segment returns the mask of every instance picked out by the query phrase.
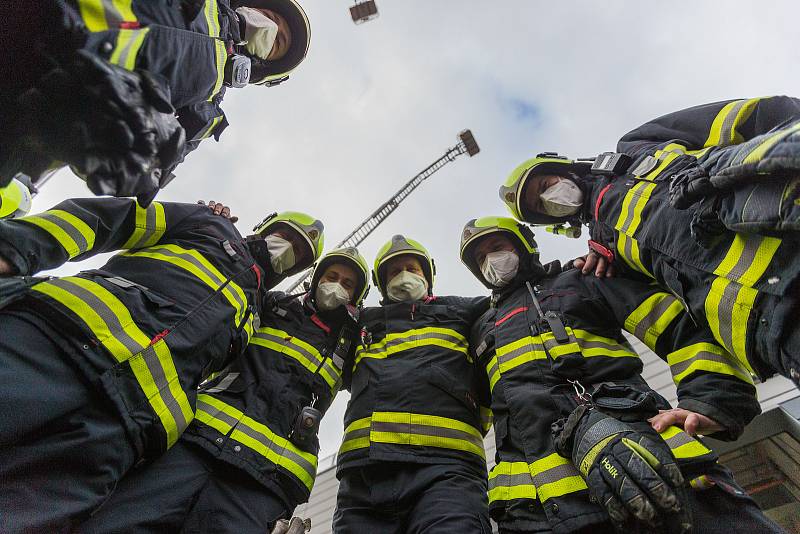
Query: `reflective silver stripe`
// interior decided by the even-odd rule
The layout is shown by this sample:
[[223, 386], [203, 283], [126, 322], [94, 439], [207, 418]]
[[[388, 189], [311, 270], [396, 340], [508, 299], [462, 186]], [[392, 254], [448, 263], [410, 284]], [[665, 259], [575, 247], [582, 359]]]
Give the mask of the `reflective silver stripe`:
[[739, 283], [731, 281], [724, 287], [718, 307], [719, 327], [720, 338], [728, 344], [727, 348], [732, 351], [733, 345], [733, 315], [738, 295], [742, 287]]
[[322, 367], [336, 380], [336, 383], [331, 385], [333, 388], [337, 387], [341, 382], [341, 378], [340, 371], [330, 364], [330, 360], [325, 360]]
[[203, 390], [206, 393], [218, 393], [227, 390], [230, 386], [238, 377], [240, 373], [231, 372], [222, 379], [220, 381], [217, 385], [211, 388]]
[[35, 217], [46, 220], [56, 225], [68, 235], [75, 243], [79, 249], [79, 254], [89, 250], [89, 244], [83, 234], [73, 225], [62, 218], [47, 212], [31, 217], [32, 220]]
[[511, 475], [505, 474], [497, 475], [493, 478], [489, 478], [489, 490], [493, 489], [497, 487], [529, 486], [534, 484], [531, 474], [523, 473], [521, 474], [515, 474]]
[[[686, 360], [669, 367], [674, 376], [679, 375], [689, 368], [693, 363], [699, 360], [703, 360], [715, 362], [722, 364], [728, 367], [739, 369], [738, 363], [728, 359], [721, 355], [712, 352], [702, 351]], [[746, 371], [742, 370], [742, 372], [746, 374]]]
[[499, 372], [499, 364], [497, 358], [492, 358], [489, 363], [487, 367], [487, 374], [488, 374], [490, 378], [496, 373]]
[[337, 369], [340, 374], [341, 372], [345, 362], [343, 358], [342, 358], [337, 354], [334, 353], [331, 358], [331, 360], [333, 364]]
[[129, 248], [136, 249], [144, 246], [153, 235], [158, 231], [156, 220], [157, 215], [155, 205], [151, 204], [146, 210], [145, 214], [146, 220], [146, 227], [142, 236]]
[[654, 326], [663, 315], [677, 299], [671, 295], [667, 295], [646, 314], [635, 327], [634, 335], [640, 340], [644, 340], [649, 329]]
[[593, 446], [604, 439], [619, 433], [628, 431], [630, 428], [620, 421], [607, 417], [594, 423], [585, 433], [576, 452], [575, 456], [582, 462]]
[[427, 332], [420, 334], [416, 334], [403, 338], [397, 338], [389, 340], [387, 343], [376, 352], [383, 352], [394, 346], [409, 342], [427, 339], [439, 339], [455, 343], [461, 345], [466, 346], [463, 340], [449, 334], [436, 332]]
[[546, 484], [554, 483], [566, 478], [576, 476], [580, 476], [580, 473], [573, 464], [562, 464], [551, 468], [536, 474], [531, 477], [533, 481], [534, 486], [538, 488]]
[[579, 337], [575, 337], [576, 340], [581, 349], [589, 349], [596, 348], [600, 349], [617, 350], [625, 350], [629, 351], [634, 354], [636, 353], [631, 347], [624, 344], [620, 343], [611, 344], [600, 341], [596, 341], [594, 340], [590, 341], [584, 340]]
[[[73, 295], [83, 301], [96, 312], [108, 327], [113, 337], [123, 344], [132, 355], [131, 359], [141, 353], [142, 359], [151, 375], [157, 390], [162, 395], [164, 403], [172, 415], [180, 433], [187, 427], [189, 422], [184, 416], [178, 401], [174, 396], [157, 355], [152, 345], [145, 347], [133, 339], [125, 332], [116, 315], [103, 301], [93, 294], [80, 286], [64, 279], [53, 279], [49, 283]], [[114, 355], [118, 361], [126, 361], [118, 355]]]
[[483, 440], [467, 432], [456, 429], [447, 428], [436, 426], [410, 424], [406, 423], [400, 423], [380, 422], [372, 421], [370, 429], [374, 432], [388, 432], [400, 434], [416, 434], [437, 437], [458, 439], [469, 442], [482, 449], [483, 447]]
[[197, 410], [202, 411], [219, 420], [225, 423], [232, 428], [236, 427], [240, 419], [235, 418], [207, 403], [198, 396], [197, 405]]
[[696, 440], [686, 433], [682, 431], [676, 434], [670, 438], [664, 440], [668, 447], [672, 450], [676, 449], [681, 446], [696, 441]]
[[[222, 279], [210, 270], [190, 254], [185, 254], [177, 253], [167, 248], [163, 248], [155, 246], [139, 251], [145, 253], [158, 253], [167, 256], [184, 260], [190, 263], [195, 267], [202, 272], [221, 287], [228, 280]], [[229, 292], [239, 305], [240, 313], [244, 313], [248, 306], [246, 302], [243, 302], [239, 294], [228, 285], [226, 288], [231, 290]]]
[[748, 103], [748, 100], [741, 100], [735, 104], [731, 110], [729, 111], [724, 120], [721, 128], [720, 137], [720, 144], [717, 146], [727, 146], [733, 143], [731, 139], [736, 119], [743, 106]]
[[257, 441], [270, 450], [274, 452], [279, 456], [286, 458], [297, 464], [313, 477], [316, 475], [316, 467], [309, 463], [306, 459], [287, 448], [281, 446], [269, 439], [265, 435], [250, 427], [242, 420], [236, 426], [236, 430]]
[[255, 333], [253, 337], [259, 338], [279, 344], [283, 346], [291, 348], [299, 352], [313, 364], [318, 367], [323, 363], [321, 359], [301, 346], [293, 343], [291, 341], [273, 334], [260, 330]]
[[344, 437], [344, 441], [360, 438], [369, 437], [370, 432], [371, 430], [369, 426], [365, 428], [358, 429], [352, 430], [346, 433]]
[[[129, 335], [122, 327], [115, 313], [100, 299], [91, 292], [76, 284], [66, 279], [53, 279], [47, 282], [47, 283], [63, 290], [73, 295], [84, 302], [97, 313], [107, 326], [111, 334], [133, 355], [141, 351], [144, 347], [132, 338]], [[113, 355], [119, 361], [123, 361], [121, 355]]]
[[[190, 421], [185, 418], [177, 400], [174, 396], [164, 372], [162, 365], [156, 353], [153, 345], [149, 345], [145, 350], [141, 352], [142, 360], [146, 365], [150, 372], [167, 408], [172, 415], [176, 424], [179, 434], [183, 433]], [[178, 383], [179, 388], [181, 383]]]
[[533, 342], [531, 337], [530, 343], [513, 350], [510, 352], [497, 357], [497, 361], [499, 365], [504, 364], [518, 356], [530, 352], [538, 350], [544, 350], [544, 345], [538, 342]]
[[754, 236], [745, 238], [742, 252], [736, 263], [726, 277], [737, 281], [741, 279], [756, 259], [756, 255], [761, 246], [763, 239], [758, 236]]

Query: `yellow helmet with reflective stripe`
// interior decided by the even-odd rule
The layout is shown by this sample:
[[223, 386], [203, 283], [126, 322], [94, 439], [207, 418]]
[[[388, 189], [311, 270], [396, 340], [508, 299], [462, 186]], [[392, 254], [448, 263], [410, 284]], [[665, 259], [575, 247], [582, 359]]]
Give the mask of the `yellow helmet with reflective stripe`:
[[524, 204], [525, 191], [529, 178], [535, 175], [553, 175], [568, 176], [572, 174], [583, 176], [590, 172], [592, 162], [577, 162], [550, 152], [540, 153], [535, 157], [524, 162], [514, 169], [500, 188], [499, 194], [501, 199], [506, 205], [513, 217], [519, 220], [535, 224], [548, 224], [564, 222], [565, 217], [555, 217], [528, 210]]
[[373, 282], [380, 292], [383, 297], [387, 298], [386, 292], [385, 267], [388, 260], [395, 257], [403, 255], [410, 255], [418, 257], [422, 266], [423, 273], [428, 282], [428, 291], [431, 295], [435, 276], [435, 265], [427, 250], [418, 242], [402, 235], [394, 235], [392, 239], [382, 246], [376, 256], [372, 273]]
[[298, 232], [309, 246], [312, 254], [312, 259], [302, 265], [297, 265], [283, 274], [289, 276], [304, 269], [321, 257], [324, 245], [324, 226], [321, 221], [305, 213], [292, 211], [286, 211], [279, 213], [273, 213], [267, 217], [253, 229], [256, 234], [263, 236], [273, 232], [281, 227], [287, 227]]
[[247, 7], [271, 10], [282, 16], [287, 22], [291, 35], [291, 43], [287, 52], [284, 56], [276, 60], [265, 60], [251, 56], [251, 65], [250, 84], [271, 86], [279, 84], [286, 80], [291, 72], [304, 60], [307, 54], [311, 38], [311, 28], [307, 15], [300, 5], [296, 0], [233, 0], [230, 8]]
[[474, 256], [474, 248], [480, 240], [492, 234], [502, 233], [510, 239], [519, 252], [521, 262], [526, 257], [534, 257], [538, 260], [539, 252], [534, 238], [534, 234], [528, 226], [509, 217], [491, 216], [469, 220], [465, 225], [461, 235], [460, 254], [461, 261], [472, 273], [477, 278], [489, 289], [495, 288], [487, 282]]
[[315, 267], [310, 286], [310, 294], [313, 295], [321, 277], [324, 273], [326, 268], [332, 264], [341, 263], [346, 264], [354, 269], [359, 279], [358, 284], [354, 290], [352, 304], [359, 307], [368, 293], [369, 285], [369, 267], [366, 259], [359, 252], [355, 247], [345, 247], [347, 248], [334, 249], [323, 256]]
[[11, 179], [11, 181], [6, 187], [0, 188], [0, 219], [21, 217], [27, 215], [31, 209], [32, 201], [32, 195], [29, 187], [16, 177]]

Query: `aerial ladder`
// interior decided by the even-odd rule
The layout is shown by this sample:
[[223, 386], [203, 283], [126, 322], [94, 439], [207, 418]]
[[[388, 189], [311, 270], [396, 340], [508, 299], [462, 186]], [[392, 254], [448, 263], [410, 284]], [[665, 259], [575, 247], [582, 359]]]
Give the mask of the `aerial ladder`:
[[[443, 155], [410, 180], [394, 195], [379, 207], [338, 244], [333, 248], [356, 247], [366, 239], [389, 215], [395, 211], [401, 202], [405, 199], [424, 181], [429, 177], [462, 154], [467, 154], [471, 157], [478, 153], [480, 149], [471, 131], [467, 129], [459, 133], [459, 143], [446, 151]], [[305, 283], [310, 281], [313, 268], [309, 268], [286, 291], [291, 294], [299, 294], [306, 290]]]

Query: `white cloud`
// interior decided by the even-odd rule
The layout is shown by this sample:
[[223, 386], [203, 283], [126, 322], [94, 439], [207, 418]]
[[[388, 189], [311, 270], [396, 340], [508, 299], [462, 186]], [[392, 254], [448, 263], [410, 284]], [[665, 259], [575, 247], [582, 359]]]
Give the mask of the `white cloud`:
[[[309, 212], [325, 220], [328, 244], [333, 245], [415, 174], [456, 143], [456, 132], [471, 127], [483, 151], [474, 158], [460, 157], [421, 186], [361, 247], [370, 263], [378, 247], [395, 233], [407, 233], [423, 242], [436, 258], [439, 271], [438, 294], [478, 294], [482, 289], [457, 260], [458, 241], [462, 224], [475, 216], [506, 213], [496, 194], [500, 183], [517, 164], [543, 150], [556, 150], [571, 156], [591, 156], [614, 147], [619, 136], [648, 119], [690, 105], [723, 99], [794, 92], [799, 83], [796, 28], [800, 7], [795, 1], [697, 1], [647, 2], [630, 0], [549, 2], [539, 1], [378, 0], [381, 17], [358, 27], [351, 23], [345, 1], [315, 0], [305, 2], [314, 29], [310, 57], [285, 85], [268, 89], [257, 87], [229, 91], [223, 104], [231, 124], [219, 143], [207, 142], [179, 168], [179, 175], [159, 199], [192, 202], [199, 198], [227, 201], [241, 217], [244, 232], [270, 211], [292, 209]], [[569, 240], [536, 232], [544, 259], [575, 257], [585, 248], [585, 240]], [[81, 183], [58, 175], [38, 198], [36, 207], [43, 209], [65, 197], [86, 194]], [[323, 454], [335, 452], [341, 432], [342, 399], [323, 423]]]

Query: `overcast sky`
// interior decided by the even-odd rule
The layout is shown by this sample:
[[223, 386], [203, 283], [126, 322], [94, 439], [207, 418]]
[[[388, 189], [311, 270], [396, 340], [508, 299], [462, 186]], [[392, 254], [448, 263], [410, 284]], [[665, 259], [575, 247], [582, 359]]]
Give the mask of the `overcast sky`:
[[[461, 157], [424, 182], [360, 248], [371, 265], [377, 249], [395, 233], [403, 233], [425, 243], [438, 265], [436, 294], [478, 295], [483, 289], [458, 260], [458, 241], [463, 223], [477, 216], [506, 213], [496, 191], [514, 166], [542, 151], [556, 151], [572, 157], [588, 157], [613, 148], [619, 137], [639, 124], [664, 113], [705, 102], [774, 94], [798, 95], [800, 47], [796, 46], [800, 5], [796, 0], [770, 1], [573, 1], [377, 0], [380, 18], [358, 26], [351, 23], [346, 0], [305, 0], [313, 34], [309, 57], [286, 83], [274, 88], [251, 87], [228, 91], [223, 105], [230, 123], [220, 142], [206, 141], [179, 167], [175, 181], [158, 197], [162, 201], [224, 200], [240, 218], [239, 228], [244, 235], [269, 212], [288, 210], [306, 211], [324, 220], [328, 246], [334, 245], [413, 176], [457, 143], [457, 132], [470, 127], [482, 150], [475, 158]], [[53, 178], [36, 200], [33, 211], [42, 211], [64, 198], [89, 195], [84, 185], [65, 171]], [[571, 240], [536, 231], [543, 259], [570, 259], [585, 250], [585, 238]], [[334, 453], [339, 445], [347, 394], [342, 392], [322, 425], [322, 455]], [[57, 272], [71, 274], [80, 268], [72, 264]], [[101, 264], [98, 260], [83, 262], [80, 269]], [[371, 291], [368, 304], [377, 302], [377, 291]]]

